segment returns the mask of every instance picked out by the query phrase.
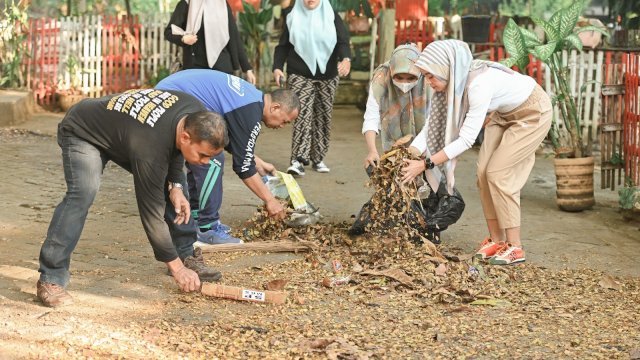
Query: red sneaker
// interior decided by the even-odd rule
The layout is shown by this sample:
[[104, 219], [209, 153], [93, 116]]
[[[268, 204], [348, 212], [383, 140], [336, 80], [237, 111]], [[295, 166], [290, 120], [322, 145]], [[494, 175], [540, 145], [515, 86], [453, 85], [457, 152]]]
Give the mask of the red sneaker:
[[509, 244], [508, 246], [496, 255], [489, 260], [489, 263], [493, 265], [507, 265], [520, 263], [525, 261], [525, 254], [524, 250], [520, 247], [516, 247]]
[[498, 252], [504, 248], [506, 248], [506, 244], [493, 242], [491, 238], [487, 237], [482, 242], [479, 249], [474, 256], [476, 258], [480, 260], [485, 260], [492, 257], [498, 253]]

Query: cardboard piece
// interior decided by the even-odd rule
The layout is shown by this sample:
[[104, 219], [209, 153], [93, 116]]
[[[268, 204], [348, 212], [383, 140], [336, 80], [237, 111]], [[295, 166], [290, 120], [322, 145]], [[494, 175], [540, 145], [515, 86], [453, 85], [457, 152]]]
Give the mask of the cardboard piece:
[[201, 293], [208, 296], [244, 301], [249, 301], [263, 303], [284, 304], [286, 300], [287, 294], [286, 292], [277, 291], [259, 290], [248, 289], [240, 287], [208, 283], [204, 282], [202, 286]]

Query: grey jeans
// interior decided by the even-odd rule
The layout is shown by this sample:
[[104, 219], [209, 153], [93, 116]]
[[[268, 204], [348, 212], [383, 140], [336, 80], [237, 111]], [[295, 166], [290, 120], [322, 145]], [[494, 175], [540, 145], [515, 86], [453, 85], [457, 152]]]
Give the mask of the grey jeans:
[[[93, 145], [63, 129], [58, 128], [58, 143], [62, 150], [62, 156], [65, 180], [67, 185], [67, 191], [64, 198], [55, 210], [40, 252], [39, 263], [40, 281], [57, 284], [66, 288], [69, 281], [69, 272], [71, 255], [77, 244], [84, 226], [88, 211], [94, 200], [100, 185], [101, 177], [104, 168], [109, 159], [106, 155]], [[181, 259], [193, 255], [193, 244], [196, 240], [195, 224], [192, 218], [187, 224], [177, 225], [173, 223], [176, 215], [175, 210], [169, 199], [167, 190], [165, 190], [165, 197], [167, 204], [165, 211], [165, 220], [168, 224], [171, 237]], [[187, 186], [183, 184], [186, 192]]]

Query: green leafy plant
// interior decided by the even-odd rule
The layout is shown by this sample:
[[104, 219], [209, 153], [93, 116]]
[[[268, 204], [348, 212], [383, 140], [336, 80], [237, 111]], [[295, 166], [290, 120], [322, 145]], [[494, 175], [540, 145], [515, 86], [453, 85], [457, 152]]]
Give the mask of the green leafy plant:
[[155, 87], [160, 81], [167, 77], [171, 74], [170, 70], [165, 67], [160, 67], [155, 75], [150, 77], [148, 81], [148, 85], [151, 87]]
[[[503, 40], [507, 51], [510, 57], [501, 61], [504, 65], [510, 67], [514, 65], [521, 69], [525, 69], [530, 61], [530, 55], [545, 63], [549, 67], [555, 89], [554, 103], [558, 105], [562, 119], [562, 130], [555, 118], [550, 134], [556, 155], [560, 157], [583, 157], [590, 156], [592, 148], [591, 136], [583, 136], [581, 114], [580, 110], [582, 94], [587, 84], [583, 84], [577, 98], [572, 94], [569, 79], [570, 72], [568, 64], [563, 60], [562, 51], [574, 49], [582, 51], [582, 42], [578, 36], [579, 32], [596, 31], [608, 36], [605, 29], [595, 26], [575, 27], [586, 3], [582, 0], [578, 0], [571, 5], [555, 12], [547, 22], [539, 17], [531, 17], [535, 24], [543, 29], [546, 37], [545, 41], [541, 41], [534, 32], [517, 26], [513, 19], [509, 19], [503, 34]], [[560, 131], [568, 131], [568, 136], [561, 136]]]
[[270, 68], [272, 61], [268, 45], [270, 33], [267, 28], [267, 24], [273, 19], [273, 9], [268, 0], [261, 0], [260, 9], [256, 10], [252, 5], [243, 0], [242, 2], [244, 11], [238, 14], [239, 23], [246, 51], [252, 64], [254, 71], [258, 77], [258, 85], [261, 86], [263, 81], [264, 76], [260, 76], [260, 68], [266, 69]]
[[4, 20], [0, 22], [0, 38], [2, 42], [0, 45], [0, 86], [14, 88], [21, 88], [27, 86], [23, 74], [23, 60], [28, 56], [27, 40], [28, 26], [28, 2], [24, 1], [16, 2], [12, 0], [5, 3], [4, 9], [2, 13]]
[[373, 18], [374, 16], [370, 5], [367, 0], [329, 0], [332, 7], [336, 12], [349, 12], [354, 11], [355, 16], [364, 15], [369, 18]]
[[[56, 88], [56, 92], [60, 94], [70, 95], [73, 94], [81, 94], [82, 82], [82, 74], [83, 70], [80, 63], [79, 59], [74, 55], [70, 53], [63, 64], [63, 69], [64, 71]], [[64, 75], [68, 74], [68, 82]]]

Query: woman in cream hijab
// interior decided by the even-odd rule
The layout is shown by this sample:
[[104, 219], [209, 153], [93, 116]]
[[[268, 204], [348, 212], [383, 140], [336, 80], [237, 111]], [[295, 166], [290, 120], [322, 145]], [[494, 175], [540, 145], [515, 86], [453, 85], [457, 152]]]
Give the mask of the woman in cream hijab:
[[231, 10], [226, 0], [180, 0], [177, 5], [165, 30], [165, 39], [183, 48], [183, 69], [203, 68], [216, 70], [231, 74], [236, 70], [240, 69], [245, 72], [247, 81], [255, 85], [256, 79], [249, 62]]
[[[498, 265], [518, 263], [526, 260], [520, 236], [520, 193], [534, 165], [536, 150], [548, 133], [551, 123], [551, 102], [547, 94], [532, 78], [515, 72], [497, 63], [473, 59], [466, 43], [456, 40], [434, 41], [425, 48], [416, 64], [435, 91], [429, 115], [422, 130], [411, 145], [413, 151], [423, 155], [424, 160], [407, 160], [403, 180], [407, 183], [423, 172], [432, 188], [437, 189], [442, 177], [446, 178], [447, 189], [451, 194], [454, 184], [454, 171], [457, 157], [472, 146], [481, 128], [485, 128], [484, 140], [479, 153], [477, 174], [481, 200], [489, 234], [480, 244], [476, 257]], [[495, 112], [494, 116], [486, 117], [490, 112]]]

